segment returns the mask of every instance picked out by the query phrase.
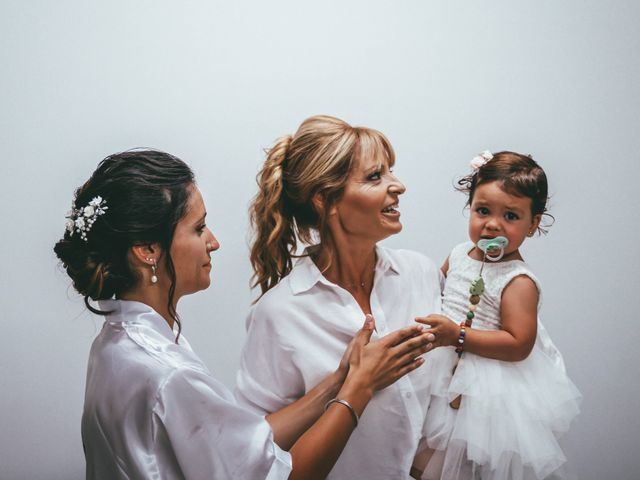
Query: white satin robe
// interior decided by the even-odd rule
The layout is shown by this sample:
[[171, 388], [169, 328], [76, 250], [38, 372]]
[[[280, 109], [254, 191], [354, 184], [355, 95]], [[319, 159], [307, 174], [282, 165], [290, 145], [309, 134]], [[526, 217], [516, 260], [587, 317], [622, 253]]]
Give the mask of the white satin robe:
[[271, 428], [263, 417], [238, 406], [232, 393], [221, 383], [212, 377], [207, 368], [192, 350], [184, 336], [175, 345], [175, 334], [163, 318], [147, 305], [138, 302], [112, 300], [99, 302], [102, 310], [112, 310], [92, 346], [89, 359], [84, 410], [82, 421], [82, 435], [87, 466], [86, 479], [286, 479], [291, 471], [291, 457], [274, 443]]

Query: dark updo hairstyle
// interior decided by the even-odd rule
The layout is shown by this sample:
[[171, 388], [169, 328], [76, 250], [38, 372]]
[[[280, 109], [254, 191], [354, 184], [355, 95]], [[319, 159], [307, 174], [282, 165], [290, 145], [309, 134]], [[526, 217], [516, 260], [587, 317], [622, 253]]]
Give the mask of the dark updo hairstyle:
[[553, 216], [547, 213], [548, 189], [547, 178], [545, 172], [530, 156], [508, 151], [504, 151], [493, 154], [492, 158], [477, 170], [459, 180], [457, 189], [467, 194], [468, 198], [466, 205], [471, 206], [476, 188], [480, 185], [496, 181], [501, 183], [501, 187], [507, 194], [531, 199], [531, 212], [533, 216], [538, 215], [549, 217], [552, 221], [545, 226], [538, 225], [538, 233], [547, 233], [546, 227], [550, 226], [553, 222]]
[[173, 303], [176, 277], [170, 251], [176, 225], [186, 213], [194, 179], [193, 172], [183, 161], [167, 153], [151, 150], [135, 150], [112, 155], [102, 160], [87, 182], [75, 191], [74, 208], [83, 208], [95, 197], [102, 197], [108, 208], [103, 215], [98, 216], [86, 236], [86, 241], [76, 232], [66, 231], [63, 238], [55, 244], [54, 250], [73, 282], [73, 286], [84, 298], [87, 308], [96, 314], [105, 315], [109, 313], [96, 309], [89, 303], [89, 299], [98, 300], [117, 298], [138, 283], [139, 277], [129, 264], [128, 255], [131, 246], [157, 243], [161, 247], [170, 281], [168, 308], [170, 314], [178, 326], [178, 336], [181, 326]]

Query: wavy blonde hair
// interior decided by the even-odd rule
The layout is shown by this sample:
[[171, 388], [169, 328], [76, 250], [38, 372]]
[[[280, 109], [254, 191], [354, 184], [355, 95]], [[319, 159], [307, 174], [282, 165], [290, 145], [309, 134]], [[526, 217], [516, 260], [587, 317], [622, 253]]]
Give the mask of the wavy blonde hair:
[[[313, 116], [303, 121], [295, 134], [282, 137], [268, 150], [266, 160], [256, 179], [259, 189], [250, 206], [250, 216], [254, 232], [250, 258], [254, 272], [252, 287], [260, 286], [262, 294], [272, 288], [290, 272], [299, 242], [310, 246], [316, 239], [321, 247], [318, 251], [318, 260], [322, 271], [331, 265], [331, 235], [327, 226], [328, 212], [333, 204], [341, 198], [350, 172], [357, 159], [383, 155], [391, 167], [395, 162], [395, 153], [387, 138], [377, 130], [352, 126], [337, 118], [329, 116]], [[316, 195], [320, 195], [322, 207], [315, 206], [313, 200]]]

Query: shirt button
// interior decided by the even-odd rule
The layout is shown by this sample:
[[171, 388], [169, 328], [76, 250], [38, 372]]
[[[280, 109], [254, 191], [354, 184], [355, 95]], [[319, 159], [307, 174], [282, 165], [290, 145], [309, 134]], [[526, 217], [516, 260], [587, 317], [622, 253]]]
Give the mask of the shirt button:
[[405, 398], [411, 398], [412, 394], [411, 392], [406, 392], [405, 394]]

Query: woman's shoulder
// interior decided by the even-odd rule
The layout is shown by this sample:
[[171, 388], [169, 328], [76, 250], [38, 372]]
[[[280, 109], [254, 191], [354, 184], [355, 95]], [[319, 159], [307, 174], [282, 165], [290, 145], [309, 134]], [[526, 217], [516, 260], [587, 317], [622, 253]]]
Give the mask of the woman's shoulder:
[[279, 313], [286, 309], [292, 295], [289, 275], [282, 279], [274, 286], [259, 296], [251, 308], [251, 312], [256, 312], [262, 314]]
[[192, 359], [189, 350], [183, 353], [184, 347], [166, 342], [159, 342], [152, 336], [147, 337], [143, 328], [121, 329], [115, 329], [107, 324], [91, 346], [87, 379], [94, 397], [108, 397], [112, 391], [123, 391], [123, 399], [137, 392], [141, 398], [153, 399], [175, 375], [191, 374], [206, 375], [205, 367]]
[[440, 269], [432, 259], [422, 253], [416, 251], [405, 249], [391, 249], [383, 247], [379, 247], [381, 253], [386, 256], [392, 267], [399, 275], [402, 280], [410, 282], [416, 285], [423, 285], [424, 288], [433, 289], [440, 291], [441, 279], [442, 274]]
[[207, 392], [205, 396], [216, 397], [225, 401], [229, 401], [233, 399], [232, 395], [226, 386], [214, 377], [207, 371], [198, 366], [187, 362], [182, 365], [176, 365], [169, 369], [163, 370], [158, 387], [158, 391], [160, 396], [168, 392], [183, 393], [188, 390], [198, 390]]
[[294, 285], [291, 284], [291, 274], [285, 277], [279, 282], [260, 296], [251, 307], [248, 314], [245, 327], [249, 331], [255, 329], [256, 325], [260, 325], [259, 330], [269, 330], [282, 332], [282, 326], [289, 324], [299, 316], [300, 309], [305, 307], [306, 296], [294, 295]]
[[438, 268], [432, 259], [422, 253], [407, 249], [395, 249], [379, 246], [378, 247], [378, 251], [387, 258], [388, 258], [392, 265], [400, 269], [407, 271], [413, 271], [420, 270], [423, 272], [434, 272], [438, 270]]

